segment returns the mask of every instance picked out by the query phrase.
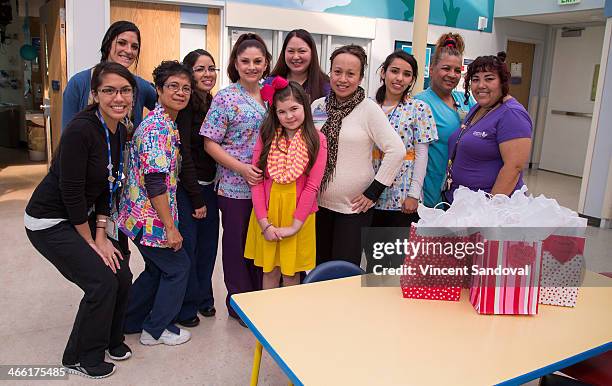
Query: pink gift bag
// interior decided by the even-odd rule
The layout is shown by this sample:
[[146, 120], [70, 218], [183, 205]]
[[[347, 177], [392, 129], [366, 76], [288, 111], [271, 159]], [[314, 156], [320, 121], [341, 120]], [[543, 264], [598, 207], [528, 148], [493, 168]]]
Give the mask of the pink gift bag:
[[578, 294], [578, 290], [581, 284], [585, 270], [585, 264], [583, 255], [585, 246], [585, 238], [580, 236], [553, 234], [544, 241], [542, 247], [543, 251], [542, 276], [539, 303], [542, 304], [571, 307], [575, 307]]
[[538, 241], [531, 242], [490, 240], [481, 236], [480, 240], [484, 242], [484, 254], [474, 255], [472, 272], [476, 270], [472, 277], [472, 284], [470, 290], [470, 302], [479, 314], [537, 315], [542, 261], [542, 242]]

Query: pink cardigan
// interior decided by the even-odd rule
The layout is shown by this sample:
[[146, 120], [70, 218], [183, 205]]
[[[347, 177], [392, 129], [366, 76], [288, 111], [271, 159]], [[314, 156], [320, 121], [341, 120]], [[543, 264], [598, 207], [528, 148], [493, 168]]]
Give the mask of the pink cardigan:
[[[320, 147], [317, 157], [309, 174], [303, 173], [296, 181], [296, 209], [294, 213], [294, 218], [304, 222], [308, 216], [318, 210], [317, 197], [327, 160], [327, 143], [325, 135], [318, 131], [320, 142]], [[267, 169], [264, 174], [263, 182], [251, 187], [253, 206], [257, 220], [267, 217], [271, 190], [273, 180], [271, 179]], [[252, 164], [256, 165], [259, 161], [262, 150], [263, 144], [260, 137], [258, 137], [253, 154]]]

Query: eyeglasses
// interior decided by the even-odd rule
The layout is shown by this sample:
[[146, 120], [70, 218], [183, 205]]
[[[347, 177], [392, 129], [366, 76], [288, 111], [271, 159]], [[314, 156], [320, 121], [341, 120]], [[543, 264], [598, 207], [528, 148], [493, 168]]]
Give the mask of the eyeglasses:
[[106, 88], [98, 89], [99, 94], [100, 93], [101, 93], [106, 96], [117, 96], [115, 95], [120, 94], [123, 96], [133, 95], [133, 88], [131, 87], [124, 87], [120, 89], [117, 89], [113, 87], [104, 87]]
[[174, 93], [177, 93], [180, 89], [183, 93], [187, 94], [191, 94], [192, 90], [191, 86], [187, 86], [187, 85], [180, 87], [178, 83], [171, 83], [167, 84], [164, 84], [164, 88], [165, 87]]
[[193, 72], [196, 73], [214, 73], [220, 70], [217, 68], [213, 66], [206, 67], [202, 66], [198, 66], [193, 68]]

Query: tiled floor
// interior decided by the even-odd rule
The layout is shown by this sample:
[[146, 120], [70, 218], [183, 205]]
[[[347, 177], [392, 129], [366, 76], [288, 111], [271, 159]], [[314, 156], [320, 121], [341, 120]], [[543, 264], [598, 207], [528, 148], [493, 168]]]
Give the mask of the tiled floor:
[[[58, 364], [81, 296], [81, 291], [61, 277], [56, 270], [33, 249], [26, 237], [23, 226], [23, 211], [33, 189], [47, 171], [44, 164], [29, 163], [22, 152], [0, 148], [0, 230], [1, 234], [0, 253], [2, 265], [0, 272], [0, 343], [0, 364]], [[134, 350], [133, 358], [120, 364], [116, 374], [100, 383], [123, 385], [149, 384], [248, 385], [255, 341], [250, 332], [228, 318], [223, 299], [225, 295], [220, 258], [213, 278], [218, 312], [215, 318], [202, 318], [202, 324], [193, 330], [193, 340], [185, 345], [174, 347], [143, 347], [138, 342], [138, 335], [127, 336], [127, 342]], [[564, 205], [575, 208], [580, 180], [544, 172], [529, 174], [527, 180], [532, 192], [545, 194], [556, 198]], [[611, 270], [612, 230], [589, 229], [588, 252], [598, 257], [589, 263], [592, 270]], [[287, 385], [287, 379], [268, 355], [264, 354], [260, 377], [260, 385]], [[136, 248], [132, 248], [132, 270], [136, 277], [143, 268], [142, 260]], [[65, 384], [94, 383], [80, 377], [72, 376]]]

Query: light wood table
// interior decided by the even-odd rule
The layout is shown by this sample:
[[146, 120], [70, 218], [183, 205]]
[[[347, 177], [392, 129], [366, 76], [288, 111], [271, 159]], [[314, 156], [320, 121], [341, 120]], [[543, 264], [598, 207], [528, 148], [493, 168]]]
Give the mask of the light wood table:
[[373, 288], [361, 287], [361, 277], [355, 277], [284, 288], [233, 295], [231, 304], [261, 343], [295, 385], [466, 385], [521, 384], [612, 349], [612, 279], [588, 271], [575, 308], [570, 308], [540, 305], [538, 316], [478, 315], [470, 303], [467, 289], [463, 292], [459, 302], [404, 299], [399, 287]]

